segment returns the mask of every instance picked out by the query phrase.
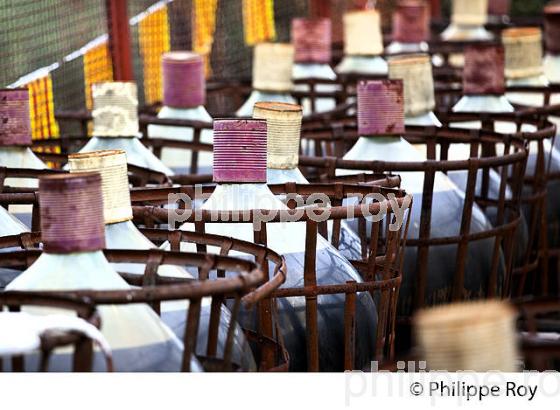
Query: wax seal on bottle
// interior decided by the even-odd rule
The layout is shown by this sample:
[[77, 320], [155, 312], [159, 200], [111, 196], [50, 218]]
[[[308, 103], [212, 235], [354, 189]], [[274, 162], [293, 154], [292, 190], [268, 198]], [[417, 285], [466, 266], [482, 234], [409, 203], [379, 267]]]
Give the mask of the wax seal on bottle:
[[121, 150], [103, 150], [83, 153], [70, 154], [68, 161], [71, 173], [98, 172], [101, 175], [103, 199], [104, 217], [105, 224], [115, 223], [132, 220], [132, 210], [130, 200], [126, 155], [125, 151]]
[[378, 80], [374, 81], [359, 81], [357, 89], [357, 105], [358, 131], [360, 136], [374, 136], [399, 135], [404, 132], [404, 111], [403, 84], [402, 80]]
[[93, 135], [100, 137], [137, 137], [139, 133], [138, 114], [138, 106], [137, 87], [135, 83], [129, 82], [108, 82], [106, 83], [97, 83], [92, 86], [93, 108], [92, 114], [93, 120]]
[[505, 65], [504, 49], [501, 45], [493, 44], [473, 44], [465, 47], [465, 65], [463, 71], [463, 93], [466, 95], [502, 95], [505, 91], [504, 65]]
[[418, 0], [404, 0], [399, 2], [393, 15], [392, 24], [392, 40], [404, 43], [418, 43], [428, 41], [430, 37], [430, 16], [428, 6], [424, 1]]
[[297, 167], [299, 156], [301, 125], [303, 113], [301, 105], [287, 103], [273, 102], [259, 102], [254, 105], [253, 118], [259, 119], [265, 119], [267, 123], [267, 134], [268, 168], [277, 169], [291, 169]]
[[253, 66], [253, 88], [262, 91], [271, 91], [288, 92], [293, 89], [292, 74], [294, 58], [294, 48], [291, 44], [279, 43], [259, 43], [254, 47]]
[[522, 27], [518, 28], [513, 28], [502, 30], [502, 41], [504, 45], [505, 57], [505, 74], [506, 78], [511, 79], [537, 76], [543, 73], [542, 58], [542, 33], [540, 28], [536, 27]]
[[317, 63], [328, 64], [331, 59], [331, 21], [326, 18], [294, 18], [292, 21], [291, 36], [295, 54], [294, 60], [298, 63]]
[[263, 119], [215, 119], [214, 124], [214, 151], [213, 174], [214, 182], [223, 183], [266, 183], [267, 153], [267, 122]]
[[85, 252], [101, 250], [105, 247], [105, 235], [103, 215], [103, 204], [101, 184], [101, 175], [97, 173], [82, 173], [78, 174], [51, 175], [39, 178], [39, 194], [41, 225], [41, 233], [44, 250], [49, 253], [66, 253]]
[[403, 81], [404, 93], [404, 108], [406, 116], [414, 116], [432, 111], [435, 107], [434, 85], [432, 71], [431, 61], [429, 55], [420, 54], [416, 55], [406, 55], [394, 57], [389, 60], [389, 79], [400, 79]]
[[205, 104], [206, 93], [205, 88], [205, 79], [203, 58], [198, 54], [186, 51], [173, 51], [162, 54], [162, 61], [163, 99], [163, 105], [170, 107], [181, 108], [194, 108]]
[[560, 54], [560, 3], [552, 3], [544, 7], [544, 29], [546, 49], [549, 53], [554, 54]]
[[356, 56], [365, 55], [380, 55], [383, 51], [383, 44], [380, 17], [379, 12], [373, 9], [368, 10], [348, 12], [344, 16], [343, 20], [344, 24], [344, 54]]
[[29, 91], [25, 88], [17, 88], [15, 89], [0, 89], [0, 146], [27, 146], [32, 144], [32, 137], [30, 120], [29, 97]]

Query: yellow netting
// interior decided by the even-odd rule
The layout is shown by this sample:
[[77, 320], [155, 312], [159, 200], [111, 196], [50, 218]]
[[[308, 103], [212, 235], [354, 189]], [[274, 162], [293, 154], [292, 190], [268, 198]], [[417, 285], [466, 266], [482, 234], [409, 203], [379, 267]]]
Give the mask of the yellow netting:
[[112, 63], [107, 42], [103, 42], [87, 51], [83, 57], [85, 94], [86, 106], [90, 111], [93, 105], [91, 93], [91, 86], [96, 83], [112, 81], [113, 77]]
[[193, 0], [193, 14], [194, 30], [192, 38], [193, 50], [194, 51], [204, 56], [206, 75], [210, 76], [210, 69], [209, 58], [212, 46], [214, 36], [216, 17], [217, 0]]
[[139, 23], [139, 34], [140, 50], [143, 62], [144, 86], [144, 90], [145, 102], [149, 104], [162, 100], [161, 69], [161, 58], [163, 53], [170, 50], [170, 41], [168, 15], [168, 10], [166, 5], [142, 19]]
[[47, 139], [59, 136], [59, 128], [54, 116], [54, 108], [52, 82], [50, 75], [46, 75], [27, 84], [29, 90], [30, 100], [30, 111], [32, 134], [32, 139]]
[[248, 45], [254, 45], [260, 42], [274, 40], [276, 37], [276, 33], [274, 21], [274, 5], [273, 0], [243, 0], [243, 20], [245, 43]]

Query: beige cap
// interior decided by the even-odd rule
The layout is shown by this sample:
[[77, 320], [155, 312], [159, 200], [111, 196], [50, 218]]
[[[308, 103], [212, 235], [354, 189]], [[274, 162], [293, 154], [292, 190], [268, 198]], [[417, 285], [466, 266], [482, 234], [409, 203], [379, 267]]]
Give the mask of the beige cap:
[[294, 48], [291, 44], [283, 43], [260, 43], [255, 46], [253, 58], [253, 88], [264, 91], [290, 91], [293, 89], [292, 74], [294, 59]]
[[513, 372], [517, 370], [518, 351], [515, 326], [516, 314], [513, 308], [505, 302], [499, 301], [479, 301], [446, 305], [420, 311], [414, 319], [415, 334], [422, 358], [426, 360], [427, 368], [431, 370], [444, 370], [451, 371], [468, 370], [482, 372], [495, 370], [506, 372]]
[[451, 22], [459, 25], [476, 26], [485, 24], [487, 22], [488, 8], [488, 0], [453, 0]]
[[415, 116], [432, 111], [435, 107], [434, 82], [432, 72], [431, 60], [428, 55], [419, 54], [417, 55], [405, 55], [391, 58], [388, 63], [390, 79], [402, 79], [404, 88], [405, 112], [405, 116]]
[[253, 118], [258, 119], [266, 119], [267, 125], [267, 167], [274, 169], [292, 169], [297, 167], [299, 158], [301, 124], [303, 115], [301, 106], [295, 104], [275, 102], [259, 102], [255, 104], [253, 112]]
[[138, 115], [138, 106], [137, 87], [135, 83], [129, 82], [106, 82], [92, 85], [93, 109], [92, 113], [93, 119], [93, 135], [101, 137], [137, 137], [139, 132]]
[[109, 224], [131, 220], [133, 216], [132, 213], [128, 179], [126, 155], [125, 151], [121, 150], [103, 150], [90, 152], [73, 154], [69, 155], [70, 173], [93, 172], [101, 173], [104, 216], [105, 224]]
[[344, 51], [345, 55], [380, 55], [383, 51], [383, 43], [379, 11], [373, 10], [355, 11], [346, 13], [343, 18], [344, 26]]
[[513, 28], [502, 30], [502, 41], [504, 45], [505, 53], [505, 72], [506, 78], [511, 79], [530, 77], [537, 76], [543, 73], [542, 58], [542, 32], [540, 28], [536, 27], [522, 27], [518, 28]]

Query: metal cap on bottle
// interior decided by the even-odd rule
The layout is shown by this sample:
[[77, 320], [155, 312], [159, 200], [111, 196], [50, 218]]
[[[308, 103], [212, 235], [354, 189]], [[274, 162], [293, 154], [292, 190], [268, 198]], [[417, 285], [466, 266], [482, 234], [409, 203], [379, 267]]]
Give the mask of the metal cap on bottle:
[[294, 48], [291, 44], [281, 43], [259, 43], [254, 47], [253, 64], [253, 88], [258, 90], [265, 91], [288, 92], [293, 89], [292, 74], [294, 58]]
[[83, 174], [66, 174], [41, 177], [39, 181], [39, 195], [42, 240], [45, 252], [52, 253], [62, 253], [87, 252], [100, 250], [105, 247], [105, 234], [103, 218], [103, 204], [100, 173], [85, 173]]
[[331, 44], [332, 40], [331, 29], [331, 21], [327, 18], [318, 18], [314, 19], [308, 18], [292, 18], [291, 36], [295, 51], [294, 61], [298, 63], [323, 63], [328, 64], [331, 59]]
[[360, 136], [366, 136], [401, 135], [404, 131], [404, 111], [403, 84], [402, 80], [377, 80], [373, 81], [359, 81], [357, 88], [357, 108], [358, 130]]
[[263, 119], [216, 119], [214, 123], [213, 180], [219, 183], [266, 183], [267, 153], [267, 122]]
[[405, 43], [419, 43], [429, 40], [430, 36], [430, 15], [428, 6], [423, 0], [405, 0], [398, 3], [397, 7], [393, 15], [392, 24], [392, 40]]
[[344, 24], [344, 55], [380, 55], [383, 51], [383, 43], [380, 18], [379, 12], [373, 9], [368, 10], [348, 12], [344, 16], [343, 20]]
[[417, 55], [405, 55], [392, 58], [388, 61], [390, 79], [400, 79], [403, 81], [404, 93], [404, 108], [406, 116], [415, 116], [432, 111], [435, 107], [434, 83], [430, 55], [419, 54]]
[[414, 319], [414, 330], [420, 354], [430, 370], [445, 369], [449, 371], [467, 370], [483, 372], [493, 370], [508, 372], [517, 371], [518, 355], [516, 327], [516, 314], [514, 309], [505, 302], [497, 301], [479, 301], [458, 303], [427, 309], [419, 312]]
[[506, 78], [511, 79], [537, 76], [543, 73], [542, 58], [542, 33], [540, 28], [536, 27], [523, 27], [519, 28], [513, 28], [502, 30], [502, 41], [504, 45], [505, 57], [505, 74]]
[[554, 3], [548, 5], [544, 7], [544, 30], [546, 49], [549, 53], [554, 54], [560, 54], [560, 3]]
[[505, 65], [504, 49], [501, 45], [491, 44], [475, 44], [465, 47], [465, 65], [463, 71], [463, 93], [466, 95], [502, 95], [505, 91], [504, 65]]
[[187, 51], [173, 51], [162, 54], [163, 104], [168, 107], [185, 108], [191, 108], [200, 106], [205, 104], [206, 95], [204, 65], [203, 58], [198, 54]]
[[265, 119], [267, 123], [267, 134], [268, 168], [277, 169], [292, 169], [298, 166], [301, 126], [303, 113], [301, 105], [287, 103], [273, 102], [257, 102], [254, 107], [253, 114], [253, 118], [260, 119]]
[[31, 125], [30, 120], [29, 93], [26, 88], [18, 88], [14, 89], [0, 89], [0, 146], [26, 146], [31, 145], [32, 141]]
[[135, 137], [139, 135], [138, 112], [138, 106], [137, 87], [135, 83], [129, 82], [108, 82], [106, 83], [97, 83], [92, 86], [93, 108], [92, 114], [93, 120], [93, 135], [100, 137]]
[[131, 207], [128, 176], [126, 154], [124, 150], [102, 150], [91, 152], [72, 154], [69, 155], [70, 173], [98, 172], [101, 175], [103, 199], [104, 217], [105, 224], [111, 224], [131, 220], [133, 216]]
[[451, 21], [455, 24], [469, 26], [476, 26], [483, 25], [487, 22], [488, 12], [488, 0], [453, 0], [452, 5]]

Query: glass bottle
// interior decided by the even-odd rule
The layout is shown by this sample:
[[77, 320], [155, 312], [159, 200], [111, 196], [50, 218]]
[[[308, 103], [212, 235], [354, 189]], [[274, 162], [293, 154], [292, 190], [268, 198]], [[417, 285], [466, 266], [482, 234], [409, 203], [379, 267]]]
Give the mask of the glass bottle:
[[[89, 153], [75, 154], [69, 156], [70, 171], [74, 173], [97, 172], [101, 173], [104, 210], [105, 233], [106, 249], [152, 249], [157, 247], [138, 230], [132, 221], [133, 214], [131, 206], [127, 171], [126, 154], [121, 150], [113, 151], [98, 151]], [[161, 317], [163, 321], [180, 340], [184, 335], [187, 315], [188, 301], [170, 301], [161, 303]], [[246, 370], [255, 370], [256, 366], [250, 348], [241, 328], [237, 327], [235, 334], [233, 356], [233, 361]], [[202, 302], [197, 353], [204, 355], [206, 351], [210, 314], [211, 298], [204, 298]], [[218, 341], [218, 354], [223, 354], [231, 313], [226, 307], [222, 305]], [[158, 270], [158, 274], [168, 277], [183, 278], [193, 278], [194, 276], [181, 267], [173, 265], [162, 265]], [[112, 267], [117, 271], [138, 274], [143, 274], [146, 265], [135, 263], [111, 263]]]
[[[343, 159], [369, 161], [373, 160], [407, 162], [424, 162], [425, 156], [400, 136], [404, 131], [403, 87], [402, 80], [382, 80], [378, 81], [361, 81], [358, 85], [358, 130], [360, 138]], [[431, 238], [454, 236], [459, 234], [465, 195], [443, 172], [436, 172], [434, 181], [430, 233]], [[429, 305], [447, 302], [451, 294], [452, 279], [455, 275], [457, 246], [453, 245], [430, 246], [428, 259], [427, 286], [425, 303]], [[486, 285], [491, 270], [492, 240], [474, 241], [469, 244], [466, 262], [466, 273], [465, 288], [470, 295], [477, 295]], [[399, 296], [400, 314], [409, 315], [413, 306], [417, 252], [417, 247], [407, 247], [404, 260], [403, 280]], [[399, 172], [402, 180], [401, 187], [414, 197], [414, 204], [422, 204], [424, 173], [417, 171]], [[475, 203], [472, 210], [472, 220], [470, 229], [472, 233], [489, 230], [492, 226], [484, 214]], [[419, 238], [420, 220], [420, 206], [416, 205], [412, 208], [408, 237], [414, 239]], [[337, 175], [349, 175], [360, 171], [337, 169]], [[350, 227], [357, 232], [357, 223], [349, 223]]]
[[[214, 121], [214, 181], [219, 183], [210, 197], [201, 208], [205, 210], [226, 210], [243, 212], [253, 209], [286, 210], [287, 206], [271, 192], [266, 184], [267, 144], [267, 131], [266, 120], [258, 119], [247, 120], [226, 119]], [[339, 371], [343, 369], [344, 295], [319, 295], [318, 300], [318, 317], [320, 370], [325, 371]], [[287, 279], [283, 287], [302, 287], [305, 246], [305, 222], [285, 223], [267, 223], [267, 247], [283, 255], [287, 263]], [[305, 301], [304, 297], [291, 297], [278, 300], [279, 320], [283, 338], [290, 357], [290, 369], [296, 371], [306, 370]], [[362, 282], [361, 277], [348, 261], [326, 240], [319, 235], [317, 239], [316, 276], [318, 285], [342, 283], [351, 280]], [[369, 293], [360, 293], [357, 298], [356, 349], [355, 368], [363, 368], [373, 357], [377, 318], [374, 302]], [[205, 228], [206, 232], [253, 241], [254, 235], [252, 223], [206, 223]], [[186, 223], [180, 227], [184, 230], [193, 230], [192, 224]]]
[[[43, 253], [32, 265], [7, 286], [7, 290], [59, 290], [109, 290], [130, 289], [129, 285], [118, 274], [104, 256], [105, 236], [103, 220], [103, 206], [100, 174], [92, 173], [49, 176], [41, 178], [39, 184]], [[101, 330], [111, 347], [116, 371], [180, 371], [182, 358], [182, 344], [149, 306], [144, 304], [108, 305], [99, 307], [102, 324]], [[60, 350], [50, 359], [50, 371], [66, 371], [70, 369], [71, 356], [68, 351]], [[94, 371], [106, 371], [100, 352], [94, 354]], [[202, 369], [194, 358], [192, 363], [194, 371]], [[49, 309], [38, 309], [37, 312], [47, 312]]]

